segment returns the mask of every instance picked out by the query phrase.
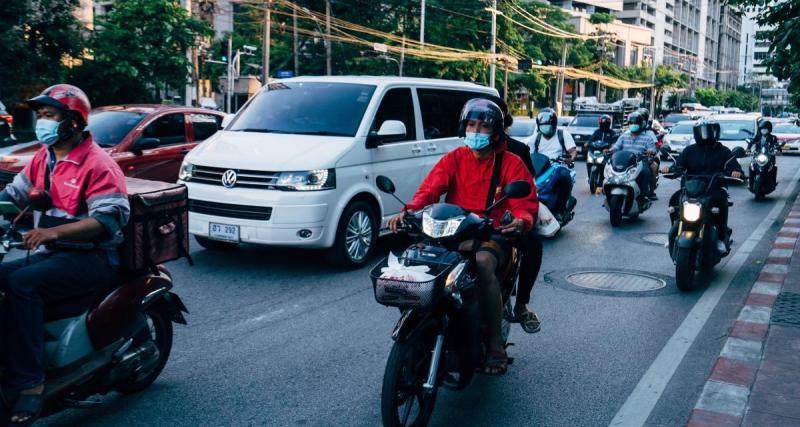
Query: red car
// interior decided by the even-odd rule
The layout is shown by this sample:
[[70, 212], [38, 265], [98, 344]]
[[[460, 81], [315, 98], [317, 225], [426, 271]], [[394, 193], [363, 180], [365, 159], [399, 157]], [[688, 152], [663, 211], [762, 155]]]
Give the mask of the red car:
[[[100, 107], [92, 111], [88, 127], [96, 143], [105, 148], [121, 167], [127, 176], [160, 181], [173, 182], [177, 181], [179, 168], [185, 155], [195, 146], [212, 135], [221, 128], [224, 113], [207, 109], [154, 104], [152, 105], [128, 105]], [[0, 188], [4, 187], [31, 159], [41, 145], [33, 143], [0, 157]]]

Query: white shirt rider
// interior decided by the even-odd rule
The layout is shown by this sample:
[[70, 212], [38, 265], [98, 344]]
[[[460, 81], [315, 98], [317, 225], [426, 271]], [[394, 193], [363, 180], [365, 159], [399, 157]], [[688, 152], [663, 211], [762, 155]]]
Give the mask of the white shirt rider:
[[[563, 134], [564, 146], [567, 152], [564, 152], [558, 138], [558, 130], [549, 138], [542, 134], [539, 143], [538, 152], [553, 160], [563, 155], [568, 156], [570, 150], [577, 147], [570, 133], [565, 129], [560, 129]], [[536, 151], [535, 144], [537, 136], [534, 136], [531, 141], [531, 155]], [[541, 133], [537, 131], [537, 135]]]

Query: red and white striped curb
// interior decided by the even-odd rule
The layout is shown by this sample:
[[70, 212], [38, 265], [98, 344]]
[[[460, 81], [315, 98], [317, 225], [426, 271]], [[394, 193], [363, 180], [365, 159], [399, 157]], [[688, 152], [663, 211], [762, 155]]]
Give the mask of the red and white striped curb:
[[730, 331], [729, 335], [687, 423], [687, 427], [726, 426], [740, 426], [746, 411], [750, 394], [762, 356], [763, 348], [769, 325], [772, 307], [788, 274], [788, 267], [800, 234], [800, 200], [798, 198], [781, 228], [757, 280], [753, 285], [746, 301]]

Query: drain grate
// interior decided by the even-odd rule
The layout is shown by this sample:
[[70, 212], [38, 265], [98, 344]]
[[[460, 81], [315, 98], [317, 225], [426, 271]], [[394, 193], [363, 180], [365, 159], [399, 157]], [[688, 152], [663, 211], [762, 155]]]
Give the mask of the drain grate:
[[642, 235], [641, 238], [644, 242], [654, 245], [661, 246], [667, 246], [668, 242], [668, 237], [667, 233], [648, 233]]
[[566, 278], [568, 282], [576, 286], [593, 290], [621, 292], [642, 292], [655, 291], [663, 288], [667, 285], [665, 281], [652, 277], [640, 274], [619, 272], [581, 272], [568, 275]]
[[781, 292], [778, 296], [773, 307], [771, 317], [771, 323], [800, 327], [800, 293], [786, 292]]

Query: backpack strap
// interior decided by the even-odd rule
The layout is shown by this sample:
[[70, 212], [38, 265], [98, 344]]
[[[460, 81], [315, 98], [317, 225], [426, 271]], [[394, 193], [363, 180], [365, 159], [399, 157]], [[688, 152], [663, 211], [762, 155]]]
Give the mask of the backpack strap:
[[566, 150], [564, 138], [562, 129], [557, 129], [557, 134], [560, 145], [562, 149], [562, 154], [565, 155], [567, 154], [567, 150]]
[[485, 209], [489, 210], [488, 209], [494, 202], [496, 191], [496, 189], [500, 182], [500, 178], [502, 162], [503, 152], [498, 152], [500, 153], [495, 153], [495, 157], [494, 162], [486, 204]]
[[539, 147], [542, 135], [541, 132], [537, 132], [537, 134], [534, 145], [534, 152], [537, 153], [539, 152]]

